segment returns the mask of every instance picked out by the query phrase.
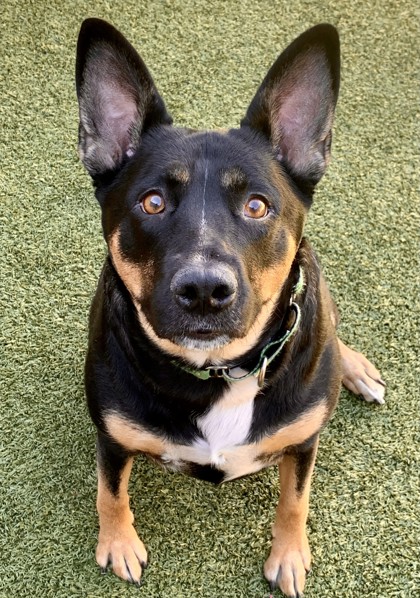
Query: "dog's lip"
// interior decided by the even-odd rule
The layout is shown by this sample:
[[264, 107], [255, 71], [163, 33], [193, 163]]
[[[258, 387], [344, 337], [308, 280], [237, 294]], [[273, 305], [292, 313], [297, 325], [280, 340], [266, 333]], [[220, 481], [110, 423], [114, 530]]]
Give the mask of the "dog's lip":
[[196, 329], [193, 331], [183, 331], [182, 335], [172, 337], [172, 341], [181, 347], [203, 351], [208, 351], [216, 349], [219, 349], [227, 344], [231, 341], [231, 337], [224, 332], [217, 331], [207, 328], [205, 329]]
[[204, 342], [209, 341], [211, 342], [223, 338], [231, 336], [227, 332], [219, 329], [215, 329], [210, 327], [201, 327], [197, 326], [199, 327], [190, 328], [186, 330], [184, 329], [181, 334], [175, 334], [178, 339], [180, 338], [189, 339], [192, 341], [202, 341]]
[[222, 335], [223, 333], [221, 331], [210, 328], [201, 327], [187, 332], [187, 336], [189, 336], [195, 338], [214, 338]]
[[201, 327], [203, 328], [198, 328], [193, 331], [197, 334], [210, 334], [216, 332], [218, 332], [211, 328]]

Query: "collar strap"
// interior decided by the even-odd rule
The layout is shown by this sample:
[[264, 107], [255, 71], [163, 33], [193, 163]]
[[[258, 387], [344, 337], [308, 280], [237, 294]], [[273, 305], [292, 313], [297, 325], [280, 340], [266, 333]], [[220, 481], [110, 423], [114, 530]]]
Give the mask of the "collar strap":
[[299, 306], [295, 301], [297, 297], [301, 294], [305, 285], [303, 268], [299, 265], [299, 278], [293, 289], [289, 304], [289, 308], [294, 314], [293, 322], [290, 326], [279, 339], [267, 343], [261, 351], [256, 366], [250, 371], [245, 374], [237, 376], [232, 375], [232, 370], [240, 367], [240, 365], [230, 366], [211, 366], [201, 369], [195, 369], [182, 365], [174, 361], [172, 363], [184, 371], [193, 375], [202, 380], [207, 380], [213, 378], [222, 378], [229, 382], [236, 382], [247, 378], [253, 376], [258, 379], [258, 385], [261, 389], [264, 383], [267, 368], [270, 364], [280, 353], [285, 345], [292, 337], [296, 332], [299, 326], [301, 318], [301, 310]]

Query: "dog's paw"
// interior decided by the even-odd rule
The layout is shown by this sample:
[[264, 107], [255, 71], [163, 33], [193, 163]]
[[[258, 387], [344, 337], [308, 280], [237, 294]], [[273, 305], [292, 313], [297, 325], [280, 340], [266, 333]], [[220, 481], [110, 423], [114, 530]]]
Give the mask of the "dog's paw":
[[368, 402], [375, 402], [379, 404], [385, 404], [385, 383], [381, 378], [379, 371], [373, 365], [364, 355], [353, 350], [340, 341], [339, 342], [342, 361], [343, 376], [342, 380], [344, 385], [353, 393], [360, 396]]
[[140, 584], [143, 569], [147, 566], [147, 552], [144, 545], [137, 535], [133, 525], [126, 525], [107, 530], [100, 530], [98, 543], [96, 551], [96, 561], [104, 573], [109, 564], [116, 575], [123, 579], [133, 583]]
[[278, 586], [288, 598], [302, 598], [306, 579], [306, 574], [310, 571], [311, 555], [307, 539], [305, 535], [300, 542], [281, 542], [281, 535], [278, 540], [274, 538], [271, 552], [264, 566], [264, 574], [270, 585], [272, 592]]

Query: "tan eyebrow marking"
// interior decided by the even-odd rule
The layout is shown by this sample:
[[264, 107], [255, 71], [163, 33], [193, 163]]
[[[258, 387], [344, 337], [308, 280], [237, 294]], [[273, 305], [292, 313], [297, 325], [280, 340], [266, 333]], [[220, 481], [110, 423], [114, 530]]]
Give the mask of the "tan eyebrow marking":
[[167, 176], [171, 181], [185, 185], [189, 183], [190, 179], [190, 173], [188, 169], [185, 165], [178, 163], [174, 163], [167, 172]]
[[222, 170], [221, 175], [221, 182], [222, 186], [228, 189], [233, 189], [242, 188], [246, 185], [247, 179], [245, 173], [238, 167], [234, 167]]

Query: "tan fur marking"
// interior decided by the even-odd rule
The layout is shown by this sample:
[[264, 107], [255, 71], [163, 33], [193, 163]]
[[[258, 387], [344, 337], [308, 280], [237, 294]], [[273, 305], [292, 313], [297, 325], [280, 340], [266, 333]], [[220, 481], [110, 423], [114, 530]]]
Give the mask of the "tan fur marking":
[[[318, 432], [322, 426], [327, 412], [326, 402], [312, 408], [299, 419], [291, 424], [284, 426], [269, 437], [264, 438], [259, 442], [246, 445], [237, 445], [222, 447], [218, 452], [226, 475], [225, 480], [232, 479], [258, 471], [267, 465], [266, 457], [273, 453], [280, 452], [292, 445], [300, 444]], [[144, 429], [141, 425], [131, 422], [116, 413], [110, 412], [105, 419], [108, 432], [114, 439], [128, 450], [145, 452], [161, 458], [169, 464], [172, 463], [175, 467], [178, 462], [193, 462], [201, 464], [208, 464], [211, 460], [210, 452], [202, 448], [199, 443], [188, 445], [175, 444], [165, 439], [161, 439]]]
[[133, 299], [140, 298], [142, 291], [142, 285], [140, 269], [124, 258], [120, 250], [120, 245], [119, 241], [120, 237], [120, 232], [118, 229], [108, 240], [108, 246], [112, 261], [114, 266], [123, 282]]
[[297, 493], [297, 468], [296, 461], [292, 455], [284, 455], [279, 467], [281, 494], [277, 508], [275, 522], [272, 529], [273, 540], [271, 552], [264, 566], [264, 572], [267, 579], [272, 581], [276, 580], [280, 570], [279, 586], [286, 595], [295, 595], [297, 590], [301, 596], [304, 588], [306, 577], [306, 571], [310, 570], [311, 555], [306, 532], [306, 524], [309, 508], [310, 481], [313, 471], [318, 443], [318, 439], [312, 459], [301, 494]]
[[271, 174], [276, 185], [279, 190], [282, 204], [281, 218], [291, 234], [297, 248], [299, 245], [301, 240], [306, 217], [306, 211], [300, 200], [295, 195], [285, 177], [281, 172], [276, 164], [273, 163], [271, 167]]
[[186, 166], [182, 164], [175, 164], [169, 169], [168, 176], [173, 180], [184, 185], [188, 184], [190, 180], [190, 174]]
[[142, 573], [141, 563], [147, 563], [147, 553], [133, 526], [134, 517], [129, 507], [128, 485], [133, 459], [131, 458], [127, 462], [121, 474], [120, 483], [117, 496], [111, 492], [99, 466], [98, 469], [98, 485], [97, 508], [99, 516], [100, 529], [98, 543], [96, 551], [96, 559], [99, 566], [103, 568], [107, 567], [108, 561], [111, 561], [114, 573], [124, 579], [131, 581], [139, 581]]
[[321, 429], [326, 417], [328, 410], [326, 400], [313, 407], [292, 423], [282, 428], [274, 434], [261, 440], [257, 447], [261, 453], [272, 453], [280, 451], [289, 446], [300, 444], [312, 436]]
[[287, 245], [287, 252], [282, 262], [272, 267], [261, 270], [259, 284], [260, 289], [259, 293], [262, 300], [264, 302], [271, 300], [277, 301], [279, 294], [288, 275], [297, 251], [297, 245], [291, 234], [288, 234]]
[[239, 168], [234, 168], [230, 168], [222, 171], [221, 176], [221, 182], [222, 186], [228, 189], [242, 186], [246, 182], [246, 178], [244, 172]]
[[133, 458], [129, 458], [121, 474], [119, 490], [117, 496], [113, 495], [110, 491], [106, 480], [102, 473], [100, 468], [98, 468], [98, 485], [97, 508], [100, 515], [101, 521], [107, 529], [115, 527], [117, 521], [132, 524], [134, 519], [129, 507], [128, 484], [133, 462]]
[[109, 412], [105, 417], [105, 422], [107, 430], [111, 437], [119, 443], [123, 447], [130, 451], [140, 451], [157, 456], [162, 455], [165, 450], [165, 445], [163, 441], [137, 424], [129, 421], [128, 419], [114, 412]]

